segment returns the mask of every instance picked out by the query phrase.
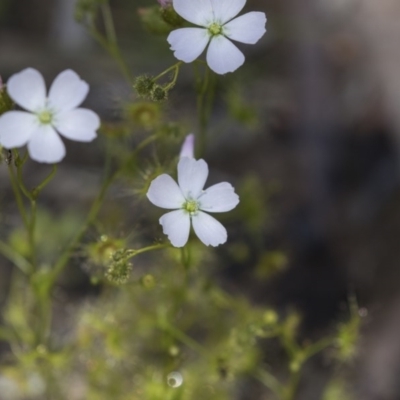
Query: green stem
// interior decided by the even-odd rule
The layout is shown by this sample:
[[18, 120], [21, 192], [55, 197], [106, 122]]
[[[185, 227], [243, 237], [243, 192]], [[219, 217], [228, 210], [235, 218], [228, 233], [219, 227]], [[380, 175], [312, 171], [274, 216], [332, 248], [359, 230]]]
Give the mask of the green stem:
[[57, 171], [57, 164], [54, 164], [51, 172], [36, 188], [32, 190], [32, 194], [35, 199], [37, 198], [40, 193], [48, 183], [52, 180], [55, 175]]
[[110, 2], [106, 1], [101, 5], [101, 10], [105, 27], [106, 35], [107, 39], [109, 43], [115, 46], [117, 46], [117, 38], [113, 19], [109, 3]]
[[165, 248], [170, 247], [172, 246], [169, 244], [158, 244], [154, 245], [148, 246], [138, 250], [131, 249], [127, 250], [126, 256], [127, 254], [127, 259], [130, 259], [140, 254], [151, 251]]
[[99, 211], [103, 203], [107, 190], [116, 176], [116, 174], [109, 175], [108, 172], [110, 161], [107, 161], [105, 167], [106, 173], [106, 177], [103, 183], [99, 193], [92, 205], [88, 215], [86, 219], [83, 224], [64, 251], [56, 263], [52, 272], [52, 278], [54, 282], [66, 265], [69, 259], [72, 252], [83, 236], [86, 231], [96, 218]]
[[206, 358], [208, 357], [208, 352], [203, 346], [179, 329], [175, 327], [165, 320], [163, 320], [160, 327], [167, 332], [172, 336], [187, 346], [201, 355]]
[[201, 157], [204, 153], [206, 148], [207, 134], [207, 127], [208, 123], [209, 113], [206, 111], [211, 108], [206, 106], [206, 94], [208, 89], [209, 83], [209, 79], [210, 71], [207, 65], [205, 71], [204, 78], [201, 85], [198, 90], [197, 101], [197, 112], [199, 120], [199, 141], [198, 152]]
[[283, 396], [283, 400], [294, 400], [296, 396], [297, 391], [300, 380], [301, 374], [301, 369], [299, 368], [300, 369], [296, 371], [291, 374], [290, 378], [289, 383], [285, 391]]
[[28, 228], [28, 239], [30, 247], [31, 262], [35, 271], [37, 268], [37, 259], [36, 254], [35, 235], [36, 219], [37, 211], [37, 205], [36, 200], [32, 198], [31, 201], [31, 215], [30, 222]]
[[30, 274], [30, 273], [32, 269], [32, 265], [22, 256], [18, 253], [10, 246], [6, 243], [2, 241], [0, 241], [0, 253], [6, 258], [10, 261], [26, 275]]
[[180, 61], [168, 68], [164, 71], [158, 75], [154, 78], [153, 79], [154, 82], [158, 80], [163, 76], [170, 72], [170, 71], [175, 70], [175, 75], [177, 75], [177, 71], [179, 71], [179, 69], [183, 62], [181, 61]]
[[135, 149], [134, 152], [135, 155], [145, 147], [157, 139], [158, 135], [154, 134], [145, 139], [140, 143], [138, 145]]
[[284, 395], [284, 386], [269, 372], [264, 369], [260, 368], [253, 373], [254, 377], [262, 383], [269, 389], [281, 400]]
[[92, 37], [102, 46], [117, 63], [123, 75], [129, 84], [133, 85], [134, 80], [128, 66], [127, 65], [120, 52], [118, 45], [115, 43], [110, 43], [107, 38], [106, 38], [100, 33], [98, 31], [94, 24], [89, 27], [89, 32]]
[[26, 212], [22, 197], [20, 191], [15, 174], [13, 166], [10, 164], [8, 167], [10, 178], [10, 180], [14, 194], [21, 217], [25, 227], [28, 229], [28, 221]]

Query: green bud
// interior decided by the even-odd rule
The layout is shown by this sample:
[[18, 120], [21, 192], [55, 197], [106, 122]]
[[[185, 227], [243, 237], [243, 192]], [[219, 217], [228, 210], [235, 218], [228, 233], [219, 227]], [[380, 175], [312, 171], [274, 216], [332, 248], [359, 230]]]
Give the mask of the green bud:
[[132, 269], [132, 264], [125, 260], [120, 261], [112, 262], [109, 267], [105, 274], [105, 276], [110, 282], [118, 285], [125, 284], [129, 279], [130, 273]]
[[160, 120], [161, 114], [160, 106], [151, 102], [139, 102], [137, 103], [133, 103], [126, 106], [125, 112], [127, 119], [131, 120], [134, 124], [142, 127], [146, 129], [151, 129], [157, 126]]
[[96, 265], [106, 266], [110, 263], [110, 258], [125, 244], [124, 240], [120, 239], [113, 238], [106, 235], [102, 235], [97, 242], [91, 243], [86, 246], [86, 251], [89, 261]]
[[151, 96], [152, 91], [155, 85], [153, 78], [153, 77], [147, 75], [143, 75], [136, 78], [134, 83], [133, 86], [139, 96], [145, 98], [150, 98]]
[[269, 310], [265, 312], [263, 316], [263, 321], [266, 325], [271, 326], [275, 326], [278, 321], [278, 317], [277, 313], [273, 310]]
[[6, 90], [6, 86], [2, 86], [1, 79], [0, 77], [0, 115], [4, 114], [4, 113], [13, 109], [14, 105], [13, 101], [11, 99], [8, 94]]
[[118, 285], [126, 283], [129, 279], [130, 273], [132, 269], [132, 265], [129, 261], [130, 251], [126, 249], [120, 249], [113, 252], [110, 257], [110, 263], [106, 272], [105, 277], [111, 282]]
[[158, 35], [164, 35], [169, 33], [173, 28], [170, 24], [166, 22], [162, 15], [162, 10], [157, 6], [151, 6], [153, 7], [141, 8], [138, 11], [139, 17], [145, 29], [151, 33]]
[[141, 278], [141, 283], [143, 287], [147, 289], [152, 289], [156, 284], [155, 279], [152, 274], [147, 274]]
[[184, 21], [176, 12], [172, 6], [173, 5], [168, 5], [167, 7], [163, 8], [161, 8], [161, 16], [164, 21], [173, 28], [178, 28], [183, 26], [184, 22]]
[[155, 85], [151, 93], [151, 99], [156, 102], [161, 102], [167, 100], [168, 96], [168, 90], [163, 87], [159, 85]]
[[173, 345], [169, 347], [168, 353], [173, 357], [174, 357], [178, 356], [180, 352], [179, 347], [178, 347], [174, 345]]

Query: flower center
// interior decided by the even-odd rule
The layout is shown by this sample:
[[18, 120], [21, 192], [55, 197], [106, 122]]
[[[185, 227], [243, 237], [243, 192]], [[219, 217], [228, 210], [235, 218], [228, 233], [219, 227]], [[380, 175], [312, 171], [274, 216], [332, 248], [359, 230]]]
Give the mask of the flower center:
[[223, 30], [223, 26], [217, 23], [212, 23], [208, 28], [209, 33], [213, 36], [216, 36], [222, 34]]
[[50, 111], [46, 110], [44, 110], [37, 114], [39, 120], [41, 124], [49, 124], [51, 123], [53, 119], [53, 115]]
[[187, 200], [183, 205], [183, 209], [187, 212], [192, 215], [196, 213], [199, 209], [199, 204], [197, 201], [193, 200]]

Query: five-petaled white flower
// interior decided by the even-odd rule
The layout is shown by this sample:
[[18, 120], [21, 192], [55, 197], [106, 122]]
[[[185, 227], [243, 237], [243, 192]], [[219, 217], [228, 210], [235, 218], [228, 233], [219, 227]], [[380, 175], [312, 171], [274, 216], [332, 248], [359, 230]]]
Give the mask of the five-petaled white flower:
[[190, 231], [191, 222], [196, 234], [205, 245], [217, 246], [226, 242], [228, 233], [221, 223], [205, 212], [226, 212], [232, 210], [239, 202], [239, 198], [230, 184], [226, 182], [219, 183], [203, 190], [204, 185], [208, 176], [208, 165], [203, 159], [197, 160], [192, 158], [184, 157], [179, 160], [178, 167], [178, 184], [167, 174], [161, 175], [152, 181], [147, 194], [148, 199], [155, 205], [162, 208], [175, 210], [163, 215], [159, 221], [163, 228], [163, 232], [168, 236], [173, 246], [182, 247], [187, 243]]
[[234, 71], [244, 63], [245, 58], [242, 52], [228, 39], [248, 44], [254, 44], [265, 34], [266, 14], [261, 12], [250, 12], [233, 19], [244, 7], [246, 0], [173, 0], [173, 7], [178, 14], [188, 21], [203, 28], [182, 28], [172, 31], [167, 39], [176, 58], [185, 62], [190, 63], [199, 57], [209, 43], [206, 59], [209, 66], [215, 73], [222, 74]]
[[61, 161], [65, 155], [65, 147], [59, 135], [75, 141], [90, 142], [97, 136], [96, 131], [100, 125], [100, 120], [97, 114], [90, 110], [82, 108], [77, 108], [87, 96], [89, 87], [73, 70], [66, 70], [58, 75], [51, 86], [47, 97], [45, 83], [41, 74], [36, 69], [28, 68], [11, 76], [7, 83], [7, 90], [10, 97], [20, 106], [27, 111], [8, 111], [0, 117], [0, 144], [8, 149], [21, 147], [27, 144], [30, 157], [38, 162], [53, 163]]

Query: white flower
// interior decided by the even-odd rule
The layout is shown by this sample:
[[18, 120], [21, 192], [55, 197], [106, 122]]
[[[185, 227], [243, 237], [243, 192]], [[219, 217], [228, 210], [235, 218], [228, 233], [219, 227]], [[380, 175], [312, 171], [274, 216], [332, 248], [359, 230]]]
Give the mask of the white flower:
[[100, 125], [100, 120], [97, 114], [90, 110], [82, 108], [77, 108], [87, 96], [89, 87], [73, 70], [66, 70], [58, 75], [50, 87], [49, 94], [46, 96], [46, 86], [42, 76], [36, 69], [28, 68], [14, 75], [7, 81], [7, 92], [16, 104], [28, 111], [8, 111], [0, 117], [0, 144], [8, 149], [21, 147], [27, 144], [30, 157], [38, 162], [53, 163], [61, 161], [65, 155], [65, 147], [59, 135], [75, 141], [90, 142], [97, 136], [96, 131]]
[[265, 34], [266, 14], [261, 12], [250, 12], [234, 19], [244, 6], [247, 0], [173, 0], [173, 7], [178, 14], [188, 21], [203, 28], [183, 28], [172, 31], [167, 39], [176, 58], [185, 62], [190, 63], [199, 57], [209, 43], [206, 59], [209, 66], [215, 73], [222, 74], [234, 71], [244, 63], [245, 58], [242, 52], [228, 39], [249, 44], [254, 44]]
[[239, 202], [239, 198], [230, 184], [226, 182], [219, 183], [203, 190], [204, 185], [208, 176], [208, 165], [203, 159], [197, 160], [190, 158], [184, 157], [179, 160], [178, 167], [178, 185], [169, 175], [163, 174], [153, 180], [147, 193], [148, 199], [155, 205], [162, 208], [175, 210], [163, 215], [159, 221], [163, 228], [163, 232], [167, 235], [173, 246], [182, 247], [187, 243], [189, 235], [191, 223], [196, 234], [205, 245], [217, 246], [226, 242], [227, 238], [226, 228], [214, 218], [205, 212], [226, 212], [232, 210]]
[[186, 157], [190, 158], [194, 158], [194, 149], [195, 139], [195, 135], [191, 133], [187, 135], [182, 145], [180, 154], [180, 158]]

